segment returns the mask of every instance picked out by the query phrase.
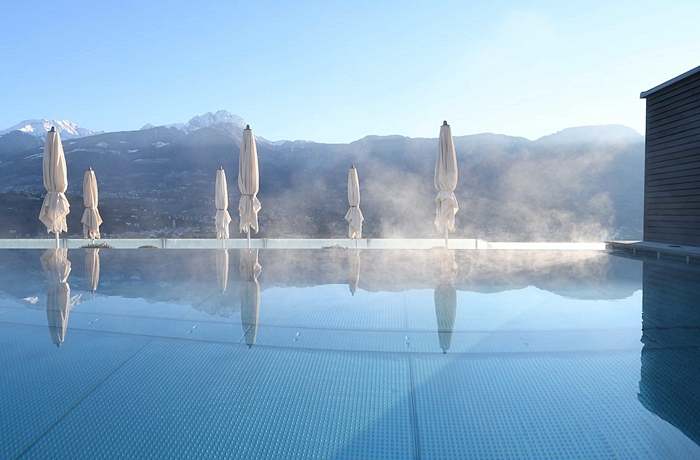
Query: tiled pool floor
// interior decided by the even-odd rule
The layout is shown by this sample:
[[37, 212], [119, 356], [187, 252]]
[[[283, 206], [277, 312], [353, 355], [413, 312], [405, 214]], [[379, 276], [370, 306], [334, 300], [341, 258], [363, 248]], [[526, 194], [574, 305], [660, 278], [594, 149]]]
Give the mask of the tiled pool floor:
[[443, 252], [261, 251], [256, 256], [230, 249], [226, 290], [221, 292], [222, 268], [215, 251], [101, 250], [97, 291], [87, 290], [95, 282], [83, 249], [46, 255], [43, 251], [0, 250], [0, 458], [700, 458], [699, 389], [696, 378], [700, 369], [699, 272], [691, 267], [623, 259], [603, 254]]

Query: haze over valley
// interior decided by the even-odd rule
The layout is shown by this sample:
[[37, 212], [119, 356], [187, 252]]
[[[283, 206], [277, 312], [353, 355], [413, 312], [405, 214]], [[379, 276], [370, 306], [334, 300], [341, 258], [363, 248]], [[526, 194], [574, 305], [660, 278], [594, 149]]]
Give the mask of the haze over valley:
[[[44, 128], [54, 124], [61, 133], [68, 167], [69, 237], [79, 237], [81, 230], [83, 173], [89, 166], [95, 170], [99, 187], [103, 237], [214, 237], [214, 182], [216, 169], [222, 165], [227, 173], [232, 237], [237, 237], [237, 207], [240, 194], [237, 185], [239, 143], [246, 121], [224, 110], [192, 118], [190, 122], [156, 127], [149, 125], [135, 131], [97, 133], [63, 120], [28, 120], [0, 133], [0, 205], [5, 213], [0, 223], [0, 238], [46, 236], [46, 230], [37, 217], [43, 195], [42, 164]], [[619, 125], [573, 127], [533, 141], [494, 133], [454, 137], [459, 169], [457, 228], [453, 238], [484, 238], [493, 241], [599, 241], [607, 238], [626, 239], [641, 238], [644, 149], [644, 137], [632, 129]], [[440, 120], [435, 121], [435, 139], [371, 135], [347, 144], [327, 144], [310, 141], [270, 141], [256, 131], [260, 168], [260, 232], [253, 237], [347, 237], [347, 170], [353, 164], [358, 168], [361, 190], [361, 208], [365, 217], [363, 237], [436, 237], [433, 176]]]

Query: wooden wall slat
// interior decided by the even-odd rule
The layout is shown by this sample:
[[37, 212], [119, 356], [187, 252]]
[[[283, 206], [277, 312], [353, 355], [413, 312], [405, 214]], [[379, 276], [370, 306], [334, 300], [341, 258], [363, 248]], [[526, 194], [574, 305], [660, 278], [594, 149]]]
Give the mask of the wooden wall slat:
[[696, 175], [700, 174], [700, 162], [694, 162], [686, 164], [661, 168], [647, 169], [645, 176], [646, 180], [649, 181], [659, 180], [671, 178], [676, 178]]
[[674, 115], [670, 115], [665, 117], [660, 117], [660, 119], [653, 122], [652, 133], [654, 129], [661, 130], [668, 129], [668, 125], [672, 125], [679, 122], [684, 123], [688, 117], [700, 114], [700, 107], [696, 107], [698, 108], [689, 109], [681, 112]]
[[648, 221], [644, 228], [648, 232], [662, 234], [673, 234], [690, 235], [697, 236], [700, 240], [700, 235], [696, 235], [697, 232], [698, 222], [685, 222], [681, 221], [677, 222], [664, 222]]
[[665, 118], [669, 116], [675, 115], [679, 113], [684, 113], [688, 111], [694, 109], [696, 101], [690, 100], [684, 102], [677, 106], [670, 106], [660, 109], [656, 112], [652, 113], [647, 113], [646, 119], [648, 123], [652, 123]]
[[675, 154], [670, 154], [665, 156], [650, 158], [647, 164], [650, 169], [662, 168], [668, 166], [674, 166], [693, 163], [700, 162], [700, 149], [695, 149]]
[[650, 95], [646, 99], [648, 112], [652, 113], [659, 112], [665, 108], [683, 104], [685, 100], [692, 99], [700, 93], [700, 86], [698, 83], [700, 80], [700, 74], [696, 74], [688, 77], [682, 85], [676, 85], [672, 89], [670, 86], [664, 94], [658, 93]]
[[677, 225], [686, 224], [697, 226], [700, 222], [700, 215], [691, 215], [687, 213], [678, 215], [662, 215], [651, 213], [646, 216], [648, 226], [654, 226], [658, 224], [658, 226], [667, 226], [666, 223], [673, 226]]
[[657, 146], [652, 146], [646, 149], [645, 158], [656, 158], [667, 154], [683, 152], [687, 152], [692, 149], [700, 148], [700, 142], [695, 142], [687, 144], [676, 146], [669, 147]]
[[696, 80], [693, 84], [694, 86], [689, 85], [686, 89], [676, 91], [664, 98], [649, 98], [648, 104], [648, 108], [650, 112], [658, 111], [664, 108], [676, 105], [688, 99], [692, 99], [700, 95], [700, 81]]
[[700, 141], [700, 134], [697, 129], [691, 129], [667, 136], [653, 137], [648, 137], [646, 141], [646, 146], [650, 148], [654, 148], [661, 146], [664, 148], [690, 144], [694, 142]]
[[662, 184], [658, 185], [653, 183], [645, 183], [645, 189], [649, 192], [654, 193], [652, 192], [674, 191], [674, 190], [681, 191], [698, 190], [698, 186], [697, 181], [689, 181], [689, 182]]
[[699, 114], [693, 115], [685, 114], [676, 121], [670, 124], [666, 124], [662, 125], [658, 124], [652, 128], [646, 131], [646, 136], [661, 137], [677, 133], [700, 126], [700, 112]]
[[692, 246], [697, 246], [700, 242], [700, 237], [693, 234], [683, 233], [674, 233], [664, 232], [660, 233], [649, 230], [645, 228], [644, 241], [672, 244], [676, 244]]
[[683, 196], [682, 200], [677, 197], [654, 197], [654, 201], [646, 204], [652, 206], [662, 206], [668, 208], [675, 206], [695, 206], [697, 202], [700, 202], [700, 192], [696, 195], [692, 196]]
[[700, 85], [700, 75], [695, 75], [685, 79], [665, 88], [645, 98], [652, 104], [658, 103], [669, 99], [678, 94], [697, 87]]
[[648, 222], [653, 221], [666, 221], [670, 219], [695, 219], [695, 216], [698, 216], [700, 210], [699, 206], [694, 208], [664, 210], [647, 208], [647, 212], [646, 217]]
[[[671, 190], [649, 191], [645, 191], [645, 198], [652, 201], [656, 199], [660, 199], [675, 200], [679, 202], [684, 202], [691, 198], [700, 196], [700, 190], [694, 189], [688, 189], [686, 190]], [[667, 203], [671, 201], [665, 201]]]
[[700, 214], [700, 203], [696, 202], [689, 203], [674, 203], [670, 205], [668, 204], [647, 204], [646, 209], [649, 215], [664, 216], [698, 215]]
[[671, 214], [674, 214], [682, 212], [685, 210], [688, 212], [693, 213], [700, 209], [700, 202], [696, 201], [685, 202], [685, 201], [676, 200], [676, 202], [672, 203], [651, 203], [647, 202], [644, 207], [651, 212], [659, 212], [657, 213], [667, 212]]

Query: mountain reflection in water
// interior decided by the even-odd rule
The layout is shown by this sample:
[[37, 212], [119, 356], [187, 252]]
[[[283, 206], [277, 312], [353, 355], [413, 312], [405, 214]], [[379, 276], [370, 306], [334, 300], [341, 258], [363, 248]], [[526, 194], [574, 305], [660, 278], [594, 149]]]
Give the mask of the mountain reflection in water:
[[[85, 264], [73, 266], [71, 276], [85, 279], [85, 285], [94, 295], [80, 298], [79, 290], [74, 300], [79, 312], [86, 300], [101, 302], [111, 299], [140, 299], [149, 303], [163, 303], [187, 306], [212, 318], [240, 319], [246, 345], [258, 344], [261, 293], [267, 290], [345, 285], [354, 296], [359, 290], [372, 295], [349, 304], [338, 294], [328, 294], [320, 304], [276, 306], [274, 324], [301, 325], [310, 324], [304, 312], [327, 315], [333, 327], [382, 328], [379, 321], [390, 324], [390, 309], [372, 310], [381, 297], [376, 295], [417, 291], [432, 292], [431, 322], [438, 338], [436, 344], [443, 353], [451, 348], [459, 313], [459, 293], [505, 293], [533, 287], [568, 298], [586, 300], [628, 299], [639, 288], [640, 271], [626, 261], [598, 252], [547, 252], [451, 251], [438, 248], [426, 251], [291, 250], [242, 250], [231, 254], [226, 250], [84, 250]], [[68, 315], [70, 310], [70, 292], [66, 281], [71, 269], [67, 250], [48, 250], [42, 255], [43, 277], [36, 276], [36, 260], [35, 251], [5, 251], [2, 275], [12, 280], [2, 289], [19, 299], [47, 297], [47, 312], [55, 339], [59, 344], [65, 340]], [[238, 273], [229, 280], [229, 263], [239, 263]], [[421, 330], [428, 325], [422, 319], [413, 325]], [[119, 315], [119, 306], [114, 310], [103, 313]], [[415, 312], [407, 311], [408, 318], [416, 318]], [[27, 308], [36, 308], [34, 303], [24, 303]], [[374, 324], [369, 315], [378, 315]], [[46, 279], [52, 286], [46, 291]], [[362, 277], [359, 271], [362, 257]], [[99, 295], [94, 296], [99, 283]]]

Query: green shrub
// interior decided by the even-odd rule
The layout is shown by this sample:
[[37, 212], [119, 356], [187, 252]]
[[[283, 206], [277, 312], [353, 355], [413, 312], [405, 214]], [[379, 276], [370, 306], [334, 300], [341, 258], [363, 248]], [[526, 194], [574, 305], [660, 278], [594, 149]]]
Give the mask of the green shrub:
[[107, 249], [111, 249], [114, 247], [106, 243], [90, 243], [79, 247], [85, 249], [90, 248]]

